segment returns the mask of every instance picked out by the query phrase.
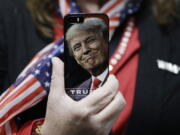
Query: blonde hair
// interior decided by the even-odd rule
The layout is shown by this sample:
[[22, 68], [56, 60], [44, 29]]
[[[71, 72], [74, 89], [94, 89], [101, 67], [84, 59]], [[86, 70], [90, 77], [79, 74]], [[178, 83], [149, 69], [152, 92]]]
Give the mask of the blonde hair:
[[163, 25], [167, 25], [174, 22], [175, 20], [175, 19], [179, 18], [179, 11], [180, 1], [178, 0], [155, 0], [154, 6], [154, 10], [155, 18], [158, 24]]
[[[32, 16], [36, 27], [39, 32], [44, 36], [52, 38], [54, 34], [54, 32], [53, 25], [59, 25], [55, 22], [53, 14], [57, 15], [56, 14], [57, 6], [57, 0], [27, 0], [27, 4]], [[179, 13], [180, 1], [178, 0], [143, 0], [143, 3], [148, 3], [146, 2], [150, 1], [154, 3], [155, 13], [155, 17], [158, 23], [164, 25], [164, 24], [168, 24], [169, 22], [173, 22], [173, 19], [177, 17]], [[63, 26], [58, 26], [61, 27]]]

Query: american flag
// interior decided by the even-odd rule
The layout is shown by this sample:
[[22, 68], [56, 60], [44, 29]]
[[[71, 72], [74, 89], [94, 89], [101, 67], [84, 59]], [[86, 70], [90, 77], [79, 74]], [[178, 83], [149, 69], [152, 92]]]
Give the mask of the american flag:
[[[0, 96], [0, 135], [16, 135], [17, 131], [16, 130], [16, 125], [13, 119], [16, 115], [33, 106], [42, 100], [48, 93], [50, 87], [51, 79], [51, 58], [55, 56], [62, 58], [64, 50], [63, 36], [61, 39], [55, 42], [48, 45], [36, 55], [22, 72], [17, 78], [15, 82]], [[109, 16], [110, 24], [109, 31], [110, 29], [110, 40], [115, 30], [124, 20], [127, 16], [133, 14], [139, 10], [141, 0], [110, 0], [98, 11], [101, 13], [105, 13]], [[59, 17], [63, 17], [69, 13], [79, 13], [80, 9], [77, 3], [73, 0], [59, 0], [59, 7], [57, 10]]]
[[60, 40], [51, 44], [46, 47], [35, 56], [23, 71], [18, 77], [14, 83], [1, 95], [0, 100], [0, 124], [2, 135], [9, 133], [8, 135], [10, 135], [11, 131], [16, 132], [14, 131], [13, 131], [10, 125], [14, 125], [15, 128], [15, 123], [11, 121], [9, 123], [8, 121], [21, 112], [33, 106], [43, 99], [47, 94], [49, 90], [51, 79], [51, 58], [55, 56], [62, 58], [62, 55], [64, 51], [63, 43], [63, 39]]

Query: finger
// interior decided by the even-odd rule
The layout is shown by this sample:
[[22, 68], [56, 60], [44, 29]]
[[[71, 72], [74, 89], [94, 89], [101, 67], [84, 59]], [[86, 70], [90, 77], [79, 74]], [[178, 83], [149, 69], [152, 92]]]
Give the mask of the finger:
[[49, 95], [58, 96], [58, 95], [61, 96], [65, 94], [64, 81], [64, 65], [62, 61], [58, 58], [57, 57], [53, 57], [52, 60], [52, 69], [51, 84], [50, 91]]
[[114, 98], [111, 103], [110, 103], [100, 112], [95, 116], [96, 118], [97, 119], [101, 121], [102, 122], [107, 122], [116, 119], [120, 112], [122, 112], [123, 108], [124, 108], [126, 103], [124, 98], [122, 94], [119, 92], [118, 92]]
[[94, 91], [89, 95], [85, 98], [80, 101], [85, 106], [89, 108], [92, 113], [97, 113], [101, 110], [112, 101], [112, 100], [116, 94], [118, 90], [118, 81], [115, 77], [114, 75], [110, 75], [108, 78], [107, 82], [100, 88], [99, 88]]

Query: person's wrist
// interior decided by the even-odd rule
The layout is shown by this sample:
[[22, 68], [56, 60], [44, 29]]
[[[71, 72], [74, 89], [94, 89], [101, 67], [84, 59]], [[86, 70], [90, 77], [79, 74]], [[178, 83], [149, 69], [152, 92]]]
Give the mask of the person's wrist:
[[44, 121], [44, 123], [41, 127], [41, 134], [44, 135], [48, 135], [49, 134], [48, 131], [49, 131], [45, 123]]
[[41, 131], [41, 135], [59, 135], [59, 131], [56, 131], [58, 130], [51, 125], [53, 124], [49, 124], [46, 122], [44, 122], [43, 125], [42, 124], [40, 131], [41, 129], [40, 133]]

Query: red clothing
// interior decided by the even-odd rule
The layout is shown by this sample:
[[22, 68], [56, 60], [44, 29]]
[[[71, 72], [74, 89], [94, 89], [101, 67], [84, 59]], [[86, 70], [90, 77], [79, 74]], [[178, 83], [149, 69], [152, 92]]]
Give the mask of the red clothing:
[[43, 118], [41, 119], [39, 119], [26, 122], [21, 128], [17, 134], [18, 135], [37, 135], [34, 131], [34, 129], [36, 129], [38, 125], [42, 125], [42, 124], [44, 120]]
[[[111, 73], [115, 74], [119, 81], [119, 89], [122, 93], [125, 98], [126, 102], [126, 105], [122, 112], [121, 112], [117, 121], [113, 127], [112, 131], [113, 133], [113, 135], [122, 135], [126, 127], [128, 119], [130, 116], [133, 104], [134, 95], [135, 91], [136, 78], [138, 66], [138, 57], [139, 59], [138, 51], [140, 46], [138, 38], [138, 30], [139, 29], [135, 28], [132, 34], [133, 34], [131, 38], [126, 51], [123, 57], [122, 58], [114, 68], [112, 72]], [[115, 53], [116, 55], [116, 52]]]
[[63, 32], [63, 28], [64, 24], [63, 23], [63, 19], [59, 18], [59, 16], [57, 16], [56, 18], [55, 16], [55, 21], [58, 25], [59, 26], [54, 26], [54, 33], [55, 31], [54, 37], [54, 41], [59, 40], [62, 36], [63, 38], [64, 33]]

